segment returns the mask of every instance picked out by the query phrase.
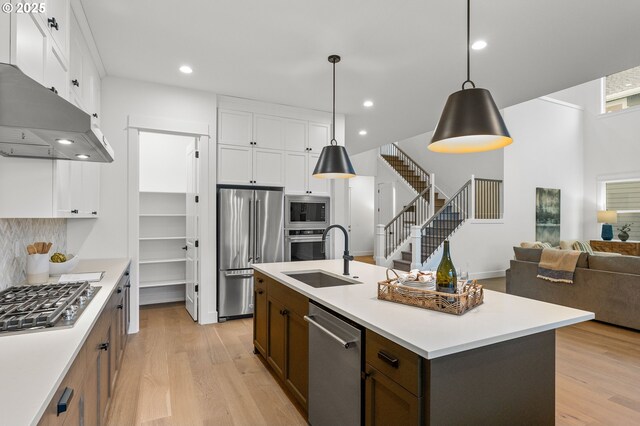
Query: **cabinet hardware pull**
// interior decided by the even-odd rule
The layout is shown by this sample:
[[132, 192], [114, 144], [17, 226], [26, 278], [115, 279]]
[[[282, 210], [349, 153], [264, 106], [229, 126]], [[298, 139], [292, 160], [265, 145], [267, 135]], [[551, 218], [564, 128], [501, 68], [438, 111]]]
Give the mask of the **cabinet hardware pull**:
[[129, 284], [128, 282], [125, 286], [125, 288], [130, 288], [131, 286], [130, 282]]
[[122, 304], [118, 304], [120, 305], [117, 305], [117, 309], [123, 310], [121, 309], [123, 309], [123, 305]]
[[261, 283], [265, 281], [261, 278], [258, 278], [258, 282]]
[[186, 245], [181, 248], [184, 250], [188, 250], [188, 246]]
[[73, 86], [79, 87], [79, 81], [76, 79], [74, 79], [71, 81]]
[[96, 215], [99, 213], [96, 211], [92, 211], [92, 215]]
[[346, 341], [341, 338], [314, 320], [312, 316], [306, 315], [303, 317], [305, 321], [314, 326], [335, 340], [347, 349], [355, 345], [356, 342], [352, 341]]
[[94, 118], [98, 118], [98, 114], [97, 113], [93, 113], [92, 115]]
[[284, 310], [280, 310], [280, 314], [284, 316], [288, 315], [288, 313], [289, 313], [287, 309], [282, 309]]
[[59, 26], [58, 22], [57, 22], [55, 17], [51, 17], [53, 18], [48, 18], [48, 24], [50, 28], [54, 28], [58, 31], [59, 30]]
[[57, 89], [53, 86], [51, 86], [50, 89], [53, 93], [58, 94], [58, 93]]
[[257, 293], [261, 295], [262, 294], [265, 292], [261, 289], [259, 289], [258, 288]]
[[62, 395], [57, 404], [57, 416], [67, 411], [68, 408], [74, 394], [74, 390], [72, 388], [66, 387], [65, 388]]
[[118, 287], [117, 290], [117, 292], [118, 294], [122, 292], [122, 287]]
[[78, 214], [79, 210], [78, 212], [78, 209], [75, 209], [71, 210], [71, 213], [74, 214]]
[[399, 368], [399, 360], [388, 354], [383, 351], [379, 351], [377, 355], [379, 359], [383, 360], [385, 362], [395, 368]]
[[101, 350], [107, 351], [109, 347], [109, 342], [107, 342], [99, 344], [98, 349]]
[[361, 379], [363, 380], [367, 380], [372, 374], [373, 373], [363, 371], [362, 373], [361, 371]]

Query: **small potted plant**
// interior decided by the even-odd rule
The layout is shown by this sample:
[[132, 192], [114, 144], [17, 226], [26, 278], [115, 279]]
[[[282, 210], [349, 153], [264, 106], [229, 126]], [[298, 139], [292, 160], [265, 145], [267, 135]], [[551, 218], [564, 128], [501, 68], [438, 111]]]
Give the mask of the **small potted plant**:
[[628, 224], [625, 224], [618, 228], [617, 228], [619, 232], [618, 236], [621, 241], [627, 241], [629, 237], [629, 232], [631, 228], [632, 223]]

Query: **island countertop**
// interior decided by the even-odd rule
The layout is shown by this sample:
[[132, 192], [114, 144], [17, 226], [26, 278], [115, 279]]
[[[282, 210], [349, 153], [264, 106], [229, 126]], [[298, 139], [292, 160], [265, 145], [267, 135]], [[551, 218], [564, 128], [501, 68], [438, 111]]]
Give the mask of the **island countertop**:
[[325, 288], [314, 288], [283, 273], [288, 271], [319, 270], [342, 276], [343, 260], [329, 260], [260, 264], [253, 265], [254, 269], [365, 327], [428, 359], [432, 359], [542, 332], [594, 319], [594, 313], [488, 290], [484, 290], [484, 303], [461, 316], [438, 312], [377, 299], [377, 282], [385, 279], [386, 268], [360, 262], [350, 262], [351, 277], [363, 283]]
[[[4, 384], [0, 389], [0, 425], [36, 425], [69, 369], [108, 301], [109, 297], [129, 264], [129, 259], [107, 259], [105, 260], [81, 260], [73, 273], [105, 271], [103, 279], [99, 282], [90, 284], [101, 288], [87, 307], [72, 328], [62, 328], [23, 334], [0, 336], [0, 376]], [[57, 282], [57, 278], [53, 278], [49, 282]]]

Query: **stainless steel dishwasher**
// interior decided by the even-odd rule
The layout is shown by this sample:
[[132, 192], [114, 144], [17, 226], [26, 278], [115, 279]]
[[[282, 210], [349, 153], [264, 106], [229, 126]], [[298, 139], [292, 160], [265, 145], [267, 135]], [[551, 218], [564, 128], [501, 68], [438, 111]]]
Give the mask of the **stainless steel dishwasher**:
[[310, 302], [309, 307], [309, 315], [304, 318], [309, 324], [309, 365], [308, 420], [310, 425], [315, 426], [335, 425], [350, 426], [360, 426], [362, 409], [361, 400], [362, 388], [361, 383], [362, 331], [326, 310]]

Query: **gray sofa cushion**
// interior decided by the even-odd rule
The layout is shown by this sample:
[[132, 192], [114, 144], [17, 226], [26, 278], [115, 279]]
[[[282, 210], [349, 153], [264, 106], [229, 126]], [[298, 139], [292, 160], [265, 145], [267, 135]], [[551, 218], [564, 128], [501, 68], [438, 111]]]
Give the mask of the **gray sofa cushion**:
[[592, 269], [604, 271], [616, 272], [640, 275], [640, 257], [634, 256], [606, 256], [594, 255], [589, 257], [589, 268]]
[[[515, 259], [521, 261], [539, 263], [541, 257], [542, 249], [530, 248], [514, 247]], [[579, 268], [589, 268], [589, 258], [590, 256], [586, 253], [581, 253], [578, 260], [576, 267]]]

